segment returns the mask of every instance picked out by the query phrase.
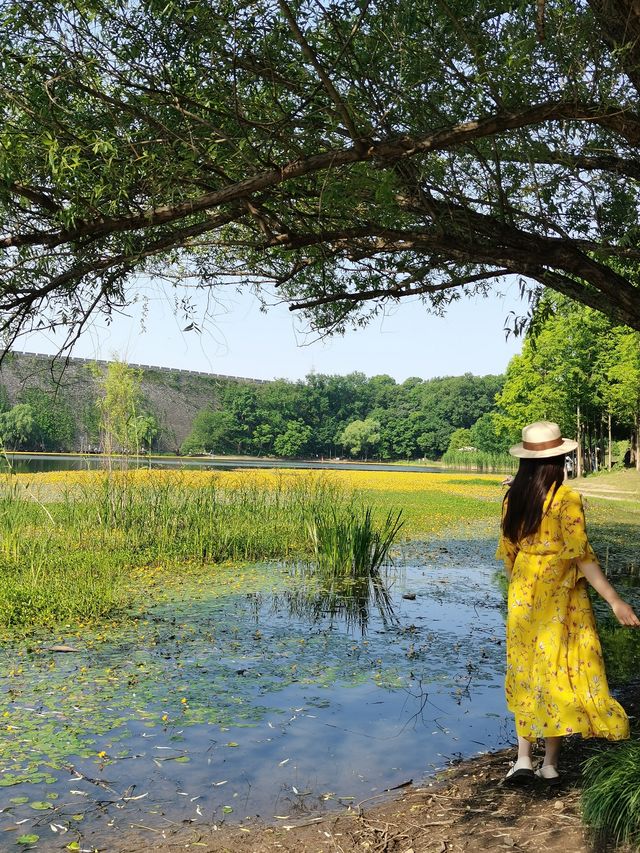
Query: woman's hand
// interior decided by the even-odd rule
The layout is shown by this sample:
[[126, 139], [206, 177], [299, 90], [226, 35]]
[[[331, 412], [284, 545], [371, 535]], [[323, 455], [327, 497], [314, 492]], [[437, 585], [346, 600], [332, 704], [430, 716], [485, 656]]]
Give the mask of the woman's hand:
[[640, 627], [640, 621], [630, 604], [619, 598], [611, 603], [612, 610], [621, 625], [632, 627]]

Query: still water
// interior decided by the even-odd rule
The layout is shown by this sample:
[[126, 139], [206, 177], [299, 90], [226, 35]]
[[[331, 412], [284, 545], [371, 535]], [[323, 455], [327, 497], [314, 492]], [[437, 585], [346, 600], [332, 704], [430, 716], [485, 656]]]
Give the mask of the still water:
[[[352, 595], [345, 586], [342, 605], [305, 567], [270, 565], [201, 567], [180, 577], [161, 601], [101, 630], [75, 629], [4, 643], [0, 657], [0, 850], [16, 850], [16, 842], [41, 851], [111, 849], [115, 837], [141, 837], [139, 849], [153, 849], [153, 840], [176, 827], [260, 819], [287, 825], [313, 815], [357, 804], [411, 780], [417, 783], [454, 759], [504, 747], [515, 740], [504, 702], [504, 599], [496, 573], [492, 540], [451, 540], [406, 544], [384, 576], [385, 597], [371, 587]], [[630, 600], [639, 604], [640, 588], [629, 586]]]
[[[349, 608], [323, 613], [321, 591], [298, 570], [279, 566], [217, 569], [203, 582], [185, 581], [183, 593], [154, 606], [135, 621], [103, 631], [42, 636], [5, 646], [0, 653], [2, 707], [11, 730], [0, 737], [0, 832], [12, 848], [18, 833], [39, 835], [35, 850], [59, 850], [74, 839], [87, 849], [108, 846], [108, 839], [139, 824], [158, 830], [183, 822], [241, 821], [254, 817], [287, 823], [308, 815], [359, 802], [411, 779], [417, 782], [452, 759], [504, 746], [512, 737], [503, 697], [503, 598], [493, 574], [492, 543], [446, 541], [427, 547], [413, 542], [385, 579], [392, 611], [377, 610], [374, 599], [358, 604], [366, 609], [365, 621], [344, 618]], [[62, 643], [76, 650], [64, 653], [51, 650]]]
[[[208, 457], [129, 457], [113, 457], [110, 462], [111, 467], [128, 469], [143, 468], [178, 469], [228, 470], [242, 468], [298, 468], [314, 470], [343, 470], [394, 471], [425, 473], [443, 472], [441, 468], [413, 465], [341, 462], [336, 460], [294, 461], [267, 459], [245, 459], [235, 457], [227, 460], [224, 456]], [[68, 454], [8, 453], [0, 458], [0, 471], [12, 470], [16, 473], [36, 473], [69, 470], [96, 470], [105, 469], [109, 463], [107, 459], [98, 455], [86, 454]]]

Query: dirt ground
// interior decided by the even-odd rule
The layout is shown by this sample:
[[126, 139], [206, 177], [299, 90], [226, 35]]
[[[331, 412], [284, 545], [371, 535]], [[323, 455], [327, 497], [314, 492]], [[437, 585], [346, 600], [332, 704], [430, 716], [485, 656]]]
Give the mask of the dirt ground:
[[[248, 824], [241, 826], [185, 826], [171, 830], [157, 826], [141, 830], [112, 849], [124, 853], [154, 850], [170, 853], [192, 849], [216, 853], [398, 853], [467, 853], [513, 849], [538, 853], [597, 853], [612, 849], [588, 837], [580, 818], [580, 800], [581, 764], [594, 752], [607, 747], [601, 741], [568, 740], [564, 748], [562, 765], [563, 779], [561, 786], [552, 790], [541, 782], [525, 789], [513, 789], [503, 785], [502, 781], [514, 755], [514, 749], [488, 754], [460, 763], [418, 785], [405, 788], [401, 795], [383, 802], [369, 800], [352, 807], [349, 811], [319, 818], [284, 822], [279, 826]], [[629, 714], [637, 720], [640, 713], [640, 687], [640, 683], [626, 689], [620, 697]], [[618, 853], [634, 853], [629, 850], [618, 849]]]

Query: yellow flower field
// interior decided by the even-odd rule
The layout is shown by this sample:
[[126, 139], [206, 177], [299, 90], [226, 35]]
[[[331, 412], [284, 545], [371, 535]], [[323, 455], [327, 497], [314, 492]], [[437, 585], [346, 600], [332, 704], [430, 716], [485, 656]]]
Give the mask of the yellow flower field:
[[140, 487], [147, 485], [166, 487], [174, 484], [176, 488], [200, 488], [215, 485], [224, 490], [240, 489], [281, 490], [322, 483], [348, 494], [357, 495], [377, 511], [402, 510], [405, 523], [403, 534], [411, 536], [432, 535], [459, 526], [464, 527], [474, 520], [497, 518], [503, 493], [500, 475], [458, 473], [422, 473], [348, 470], [316, 471], [283, 468], [221, 471], [144, 469], [111, 472], [101, 471], [71, 471], [28, 474], [5, 475], [4, 482], [26, 490], [42, 501], [54, 500], [61, 494], [77, 487], [86, 489], [104, 482], [106, 478]]

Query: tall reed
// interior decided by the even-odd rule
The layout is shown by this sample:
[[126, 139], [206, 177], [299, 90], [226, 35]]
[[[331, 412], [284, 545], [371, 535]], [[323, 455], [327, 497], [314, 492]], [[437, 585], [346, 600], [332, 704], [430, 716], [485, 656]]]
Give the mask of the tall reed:
[[384, 622], [392, 621], [394, 616], [390, 593], [380, 569], [390, 560], [390, 550], [402, 527], [401, 512], [390, 511], [379, 527], [375, 524], [371, 507], [355, 507], [340, 511], [333, 505], [329, 510], [315, 514], [306, 522], [313, 559], [313, 568], [316, 584], [313, 594], [289, 597], [293, 609], [315, 610], [315, 617], [341, 615], [349, 623], [357, 625], [364, 633], [367, 627], [371, 605], [377, 608]]
[[512, 473], [516, 471], [518, 466], [518, 460], [506, 453], [492, 453], [474, 450], [475, 451], [448, 451], [443, 455], [441, 460], [445, 467], [457, 470], [494, 473]]
[[[356, 524], [355, 500], [334, 483], [317, 477], [279, 478], [266, 483], [247, 480], [222, 486], [215, 476], [195, 485], [179, 474], [169, 477], [133, 476], [124, 472], [112, 472], [63, 489], [56, 498], [43, 503], [32, 490], [17, 487], [9, 477], [0, 491], [0, 625], [48, 624], [63, 619], [100, 617], [125, 607], [139, 595], [140, 580], [135, 573], [141, 566], [192, 563], [299, 559], [313, 549], [308, 534], [310, 519], [332, 519], [338, 539], [346, 529], [361, 530], [350, 546], [357, 565], [368, 560], [379, 566], [388, 551], [389, 523], [378, 532], [368, 511]], [[323, 528], [322, 541], [327, 543], [328, 531]]]

